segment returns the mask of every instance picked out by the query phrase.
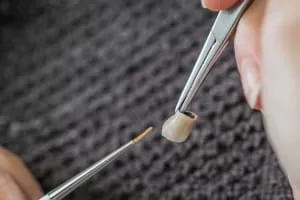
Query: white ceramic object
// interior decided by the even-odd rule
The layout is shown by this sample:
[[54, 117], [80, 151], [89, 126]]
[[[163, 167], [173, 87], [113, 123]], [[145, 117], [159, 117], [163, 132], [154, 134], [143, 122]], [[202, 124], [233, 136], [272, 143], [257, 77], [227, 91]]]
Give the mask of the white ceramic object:
[[196, 123], [197, 118], [198, 118], [196, 114], [191, 112], [183, 112], [183, 113], [178, 111], [165, 122], [162, 128], [162, 136], [171, 141], [174, 142], [178, 143], [183, 142], [187, 139], [190, 134]]

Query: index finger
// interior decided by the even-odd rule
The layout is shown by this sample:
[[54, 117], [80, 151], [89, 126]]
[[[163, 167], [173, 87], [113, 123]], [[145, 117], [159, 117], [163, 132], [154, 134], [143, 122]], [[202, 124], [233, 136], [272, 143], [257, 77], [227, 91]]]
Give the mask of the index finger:
[[223, 10], [231, 7], [236, 4], [239, 0], [201, 0], [202, 4], [204, 8], [208, 8], [208, 9], [217, 11], [219, 10]]
[[12, 153], [1, 147], [0, 148], [0, 172], [2, 171], [8, 173], [15, 181], [28, 199], [36, 199], [43, 195], [42, 194], [40, 187], [36, 181], [22, 161], [16, 156]]

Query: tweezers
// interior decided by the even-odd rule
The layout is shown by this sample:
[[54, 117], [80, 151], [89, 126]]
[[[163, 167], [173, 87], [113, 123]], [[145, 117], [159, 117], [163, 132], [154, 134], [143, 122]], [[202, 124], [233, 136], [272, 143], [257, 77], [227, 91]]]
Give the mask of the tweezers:
[[193, 98], [199, 87], [200, 87], [207, 76], [210, 70], [224, 50], [228, 44], [230, 40], [231, 36], [235, 29], [239, 21], [243, 14], [249, 6], [252, 0], [243, 0], [231, 9], [220, 11], [217, 17], [207, 38], [202, 50], [199, 55], [192, 71], [181, 94], [175, 109], [175, 111], [185, 111]]

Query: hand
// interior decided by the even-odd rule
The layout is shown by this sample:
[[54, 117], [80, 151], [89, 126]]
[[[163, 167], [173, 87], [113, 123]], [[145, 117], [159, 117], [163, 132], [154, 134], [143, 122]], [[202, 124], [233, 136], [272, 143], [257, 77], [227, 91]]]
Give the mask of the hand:
[[0, 200], [36, 200], [42, 196], [42, 193], [40, 187], [29, 171], [20, 159], [12, 153], [0, 147]]
[[[294, 193], [295, 199], [300, 199], [300, 161], [299, 157], [300, 145], [300, 36], [300, 0], [283, 1], [279, 0], [254, 0], [254, 1], [241, 20], [238, 26], [235, 37], [235, 53], [245, 95], [249, 104], [253, 108], [262, 109], [265, 119], [268, 136], [283, 168], [289, 179]], [[235, 4], [239, 0], [202, 0], [203, 6], [214, 10], [225, 9]]]

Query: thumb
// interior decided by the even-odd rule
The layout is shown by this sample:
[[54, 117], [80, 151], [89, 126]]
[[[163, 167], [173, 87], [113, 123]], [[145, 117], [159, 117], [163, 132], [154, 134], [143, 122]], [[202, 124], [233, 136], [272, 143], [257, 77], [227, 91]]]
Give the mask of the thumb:
[[25, 196], [22, 191], [14, 180], [9, 174], [4, 172], [0, 172], [0, 200], [25, 200]]
[[201, 0], [202, 5], [205, 9], [206, 8], [213, 10], [221, 10], [226, 9], [231, 7], [240, 0]]
[[280, 0], [273, 0], [268, 2], [266, 13], [262, 39], [262, 62], [263, 60], [262, 77], [263, 84], [262, 95], [263, 105], [267, 131], [270, 140], [282, 166], [289, 179], [294, 190], [295, 198], [300, 188], [300, 161], [299, 157], [300, 145], [300, 36], [300, 15], [299, 11], [300, 5], [300, 0], [291, 0], [285, 3]]
[[[0, 148], [0, 188], [2, 184], [2, 190], [0, 189], [0, 200], [5, 199], [1, 195], [3, 195], [2, 191], [3, 190], [7, 191], [10, 188], [16, 188], [13, 191], [21, 190], [26, 199], [33, 200], [37, 199], [42, 196], [41, 188], [21, 159], [14, 154], [1, 147]], [[1, 183], [1, 172], [2, 172], [6, 173], [2, 176], [2, 179], [7, 180], [8, 180], [6, 185], [4, 184]], [[18, 187], [14, 186], [15, 183]], [[14, 198], [18, 200], [20, 199]]]

